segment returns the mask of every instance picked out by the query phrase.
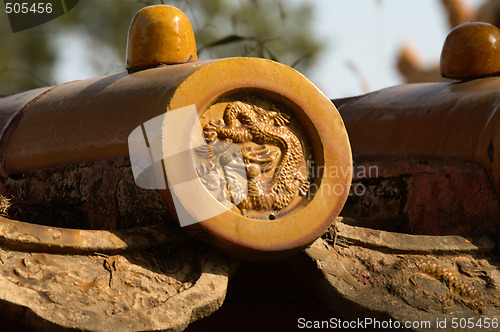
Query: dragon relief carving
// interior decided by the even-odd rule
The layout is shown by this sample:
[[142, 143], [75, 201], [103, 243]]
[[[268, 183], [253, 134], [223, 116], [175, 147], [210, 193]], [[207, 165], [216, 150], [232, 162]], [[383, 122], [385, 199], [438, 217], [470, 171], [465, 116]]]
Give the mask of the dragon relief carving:
[[[298, 195], [304, 196], [308, 193], [310, 182], [299, 172], [299, 166], [304, 154], [301, 142], [298, 138], [287, 126], [290, 122], [290, 118], [272, 106], [268, 110], [240, 101], [236, 101], [228, 104], [223, 112], [222, 119], [211, 120], [203, 129], [206, 141], [212, 146], [217, 142], [219, 151], [227, 142], [236, 143], [240, 146], [246, 175], [248, 189], [246, 195], [241, 196], [241, 191], [235, 190], [228, 190], [231, 201], [245, 214], [246, 210], [263, 211], [270, 210], [279, 211], [288, 206]], [[230, 187], [230, 183], [226, 186]]]

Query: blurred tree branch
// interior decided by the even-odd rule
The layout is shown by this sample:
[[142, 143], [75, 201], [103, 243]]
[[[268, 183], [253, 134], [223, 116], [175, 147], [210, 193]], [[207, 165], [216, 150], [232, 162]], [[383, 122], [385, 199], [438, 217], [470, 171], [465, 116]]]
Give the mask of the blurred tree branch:
[[[448, 17], [448, 21], [450, 30], [460, 24], [475, 20], [490, 23], [500, 28], [500, 0], [485, 0], [476, 12], [471, 8], [468, 3], [463, 0], [441, 0], [445, 13]], [[406, 83], [432, 82], [449, 81], [441, 77], [438, 61], [431, 65], [424, 64], [420, 56], [418, 50], [413, 46], [408, 44], [401, 47], [397, 61], [396, 66], [403, 77]]]

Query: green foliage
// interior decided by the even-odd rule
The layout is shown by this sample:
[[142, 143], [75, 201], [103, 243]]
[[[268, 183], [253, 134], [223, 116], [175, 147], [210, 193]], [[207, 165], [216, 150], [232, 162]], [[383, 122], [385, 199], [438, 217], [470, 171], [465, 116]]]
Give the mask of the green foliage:
[[[85, 41], [88, 63], [82, 64], [83, 68], [91, 68], [93, 73], [100, 75], [123, 71], [125, 67], [125, 52], [128, 27], [133, 16], [141, 8], [148, 5], [157, 4], [163, 1], [129, 0], [83, 0], [72, 10], [58, 19], [37, 27], [12, 34], [7, 19], [0, 21], [0, 95], [12, 93], [63, 82], [56, 82], [55, 76], [56, 64], [60, 60], [61, 48], [67, 46], [64, 42], [72, 38], [77, 38]], [[284, 1], [234, 0], [176, 0], [163, 2], [177, 7], [184, 11], [191, 20], [195, 32], [200, 59], [241, 56], [264, 57], [293, 66], [302, 71], [306, 71], [320, 51], [322, 45], [312, 32], [312, 22], [313, 18], [311, 5], [302, 3], [295, 5]]]
[[247, 56], [268, 58], [291, 66], [295, 65], [299, 70], [304, 71], [313, 63], [315, 56], [322, 50], [322, 44], [312, 32], [313, 13], [311, 4], [304, 2], [293, 6], [290, 2], [280, 1], [244, 0], [240, 1], [223, 0], [188, 2], [178, 0], [177, 4], [181, 9], [183, 4], [187, 13], [191, 15], [196, 34], [199, 53], [200, 57], [215, 58], [233, 56]]
[[23, 31], [13, 34], [7, 20], [0, 22], [0, 94], [10, 93], [52, 84], [50, 67], [55, 59], [55, 51], [50, 47], [49, 40], [50, 35], [35, 28], [28, 31]]

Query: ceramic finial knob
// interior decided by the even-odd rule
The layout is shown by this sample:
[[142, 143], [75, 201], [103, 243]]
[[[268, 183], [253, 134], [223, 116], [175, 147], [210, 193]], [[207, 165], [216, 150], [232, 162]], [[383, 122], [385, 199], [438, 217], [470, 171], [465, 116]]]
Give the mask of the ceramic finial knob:
[[446, 78], [464, 80], [488, 76], [498, 75], [500, 72], [500, 30], [493, 25], [487, 23], [477, 22], [468, 22], [455, 27], [448, 35], [444, 43], [441, 55], [440, 64], [441, 75]]
[[164, 5], [155, 5], [146, 7], [137, 12], [130, 25], [128, 34], [126, 62], [128, 71], [131, 72], [154, 67], [163, 64], [176, 64], [197, 61], [197, 56], [196, 45], [193, 30], [190, 21], [182, 11], [172, 6]]

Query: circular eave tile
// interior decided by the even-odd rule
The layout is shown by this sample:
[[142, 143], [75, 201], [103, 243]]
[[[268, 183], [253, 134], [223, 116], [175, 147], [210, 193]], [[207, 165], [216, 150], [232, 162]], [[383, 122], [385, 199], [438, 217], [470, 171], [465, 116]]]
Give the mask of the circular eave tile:
[[[184, 228], [229, 255], [250, 260], [275, 260], [302, 250], [324, 232], [341, 210], [349, 192], [352, 168], [352, 159], [347, 133], [342, 120], [334, 105], [318, 88], [302, 75], [293, 69], [269, 60], [245, 58], [229, 58], [211, 63], [198, 70], [179, 86], [172, 98], [167, 112], [194, 105], [198, 113], [204, 134], [216, 127], [218, 143], [232, 141], [251, 155], [245, 163], [250, 196], [252, 176], [249, 172], [250, 167], [263, 169], [268, 166], [262, 161], [263, 155], [251, 157], [254, 151], [266, 151], [267, 156], [274, 153], [280, 155], [269, 173], [262, 171], [259, 175], [268, 176], [268, 181], [253, 182], [253, 191], [262, 191], [240, 205], [234, 204], [217, 215], [204, 218], [203, 211], [215, 205], [220, 205], [220, 200], [210, 193], [196, 194], [194, 190], [183, 190], [182, 186], [174, 186], [170, 194], [164, 195], [172, 208], [172, 201], [178, 200], [176, 215], [187, 213], [195, 217], [195, 223]], [[305, 178], [308, 183], [304, 197], [291, 184], [272, 197], [274, 186], [287, 176], [282, 170], [291, 164], [292, 182], [305, 183], [298, 179]], [[189, 162], [176, 166], [182, 169], [188, 179], [200, 178], [200, 167], [193, 152]], [[194, 125], [191, 130], [179, 129], [188, 150], [196, 131]], [[290, 188], [294, 197], [282, 207], [276, 202], [276, 198], [282, 199]], [[231, 135], [237, 130], [251, 132], [251, 138], [238, 138]], [[171, 142], [164, 141], [164, 154], [171, 146]], [[202, 179], [197, 192], [203, 191]], [[228, 122], [234, 116], [232, 128]], [[289, 151], [295, 151], [295, 157], [289, 155]], [[186, 211], [178, 211], [180, 204]], [[191, 150], [195, 150], [196, 144], [192, 143]], [[268, 204], [260, 203], [266, 199]]]

